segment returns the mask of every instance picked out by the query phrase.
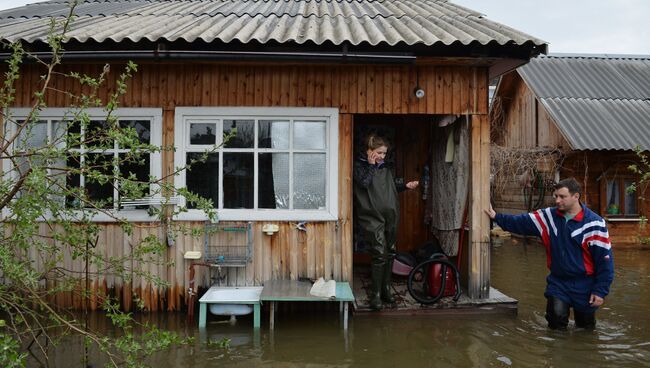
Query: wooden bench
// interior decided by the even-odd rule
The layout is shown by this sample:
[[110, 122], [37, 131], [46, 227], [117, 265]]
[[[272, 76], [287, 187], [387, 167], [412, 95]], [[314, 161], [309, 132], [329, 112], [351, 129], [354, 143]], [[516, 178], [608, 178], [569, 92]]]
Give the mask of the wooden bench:
[[274, 329], [274, 315], [277, 302], [340, 302], [340, 310], [343, 315], [343, 322], [344, 328], [347, 332], [348, 326], [348, 312], [349, 308], [348, 303], [355, 301], [352, 291], [348, 282], [336, 282], [336, 298], [317, 297], [310, 294], [312, 284], [306, 281], [286, 280], [268, 280], [264, 285], [260, 298], [261, 302], [270, 302], [270, 319], [269, 323], [270, 329]]

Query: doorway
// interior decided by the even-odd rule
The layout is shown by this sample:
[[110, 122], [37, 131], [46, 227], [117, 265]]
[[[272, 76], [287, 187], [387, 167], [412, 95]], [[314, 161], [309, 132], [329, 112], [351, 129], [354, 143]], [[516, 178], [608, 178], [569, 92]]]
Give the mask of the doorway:
[[[420, 181], [420, 186], [414, 190], [407, 190], [399, 194], [400, 208], [400, 221], [398, 227], [396, 250], [400, 252], [410, 252], [428, 241], [432, 238], [429, 218], [431, 214], [427, 207], [429, 193], [424, 190], [424, 176], [425, 166], [431, 167], [430, 160], [432, 156], [430, 151], [432, 135], [435, 131], [436, 115], [397, 115], [359, 114], [354, 116], [354, 159], [365, 152], [363, 140], [369, 133], [375, 133], [388, 139], [391, 146], [386, 159], [394, 163], [395, 177], [404, 179], [404, 183], [415, 180]], [[360, 236], [356, 225], [353, 230], [354, 248], [354, 264], [366, 264], [370, 263], [370, 257]]]

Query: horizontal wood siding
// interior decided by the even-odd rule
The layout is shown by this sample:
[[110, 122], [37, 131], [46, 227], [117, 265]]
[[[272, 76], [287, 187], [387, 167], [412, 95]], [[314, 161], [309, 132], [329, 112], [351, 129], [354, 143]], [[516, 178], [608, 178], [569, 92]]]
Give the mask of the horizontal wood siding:
[[[306, 232], [297, 230], [291, 222], [278, 222], [281, 231], [270, 237], [261, 233], [262, 223], [254, 223], [254, 261], [244, 270], [226, 270], [226, 284], [231, 285], [257, 285], [268, 279], [288, 279], [324, 277], [352, 281], [352, 129], [354, 114], [374, 113], [381, 114], [486, 114], [488, 109], [487, 98], [488, 81], [486, 68], [473, 66], [384, 66], [352, 65], [289, 65], [190, 63], [141, 63], [129, 85], [128, 91], [119, 101], [120, 107], [159, 107], [163, 109], [163, 141], [165, 145], [173, 144], [175, 108], [181, 106], [278, 106], [334, 107], [340, 110], [339, 143], [339, 221], [308, 223]], [[112, 294], [119, 298], [125, 309], [132, 309], [136, 300], [142, 300], [147, 310], [179, 310], [185, 303], [189, 282], [189, 262], [182, 259], [185, 251], [202, 249], [204, 241], [187, 236], [180, 236], [163, 257], [174, 266], [126, 265], [138, 268], [143, 267], [170, 283], [168, 291], [158, 288], [139, 276], [127, 281], [108, 275], [93, 278], [91, 283], [96, 295]], [[137, 240], [151, 233], [165, 234], [157, 224], [140, 224], [132, 236], [127, 236], [115, 225], [105, 223], [100, 241], [102, 251], [109, 256], [128, 254]], [[69, 95], [84, 91], [77, 82], [58, 73], [45, 95], [47, 107], [66, 107], [76, 102]], [[17, 85], [16, 107], [30, 106], [42, 72], [37, 65], [25, 65]], [[106, 86], [97, 93], [105, 101], [116, 89], [115, 80], [124, 68], [124, 64], [111, 64]], [[60, 72], [80, 71], [93, 76], [99, 75], [104, 64], [66, 65]], [[162, 153], [163, 176], [174, 170], [173, 152]], [[79, 307], [80, 299], [68, 294], [56, 299], [58, 304]], [[208, 286], [211, 282], [205, 269], [197, 268], [198, 285]], [[416, 99], [413, 92], [418, 83], [425, 91], [425, 98]], [[83, 266], [66, 258], [66, 265], [78, 270]], [[91, 308], [98, 308], [102, 298], [96, 297]]]

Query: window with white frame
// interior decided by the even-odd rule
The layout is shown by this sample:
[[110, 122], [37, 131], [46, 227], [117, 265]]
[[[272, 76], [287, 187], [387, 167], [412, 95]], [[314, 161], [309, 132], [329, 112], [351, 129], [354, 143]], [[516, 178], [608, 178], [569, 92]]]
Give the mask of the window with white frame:
[[[66, 108], [46, 108], [39, 112], [38, 121], [27, 130], [23, 129], [14, 145], [14, 150], [19, 152], [49, 145], [67, 149], [68, 154], [67, 159], [61, 158], [61, 162], [54, 162], [50, 170], [66, 167], [79, 167], [82, 162], [93, 162], [110, 176], [112, 172], [119, 172], [122, 177], [133, 176], [137, 181], [146, 182], [153, 178], [161, 178], [161, 161], [159, 152], [148, 153], [136, 161], [132, 160], [126, 161], [122, 159], [130, 150], [120, 146], [119, 142], [105, 134], [107, 112], [98, 108], [92, 108], [85, 110], [90, 122], [83, 126], [73, 121], [74, 110]], [[121, 108], [112, 112], [121, 127], [134, 129], [137, 134], [140, 143], [160, 146], [162, 139], [162, 110], [154, 108]], [[82, 174], [61, 175], [61, 185], [68, 187], [83, 188], [89, 201], [102, 201], [105, 209], [116, 210], [120, 199], [120, 190], [118, 181], [101, 183], [91, 180]], [[19, 124], [27, 118], [31, 110], [27, 108], [10, 109], [11, 119]], [[74, 195], [64, 199], [67, 207], [78, 208], [85, 207]], [[65, 138], [73, 133], [80, 138], [75, 141], [84, 143], [70, 145], [70, 140]], [[21, 170], [8, 170], [19, 174]]]
[[[175, 130], [175, 167], [182, 167], [191, 164], [176, 177], [176, 187], [183, 187], [204, 198], [211, 200], [222, 220], [331, 220], [337, 218], [338, 127], [338, 110], [326, 108], [240, 108], [184, 107], [176, 109]], [[182, 200], [182, 205], [187, 205], [189, 212], [179, 217], [203, 219], [202, 212], [191, 208], [192, 204]], [[200, 159], [208, 150], [207, 159]], [[231, 137], [224, 142], [224, 134]]]

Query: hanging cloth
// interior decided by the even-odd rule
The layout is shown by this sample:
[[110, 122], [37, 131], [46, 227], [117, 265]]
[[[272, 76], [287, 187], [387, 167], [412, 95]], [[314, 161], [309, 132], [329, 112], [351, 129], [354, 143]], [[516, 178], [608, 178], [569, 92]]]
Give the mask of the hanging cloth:
[[464, 208], [468, 191], [469, 179], [469, 119], [460, 116], [454, 123], [441, 128], [434, 129], [432, 140], [432, 164], [431, 173], [432, 177], [431, 196], [431, 230], [438, 239], [445, 253], [449, 256], [456, 256], [458, 252], [458, 231], [462, 226]]

